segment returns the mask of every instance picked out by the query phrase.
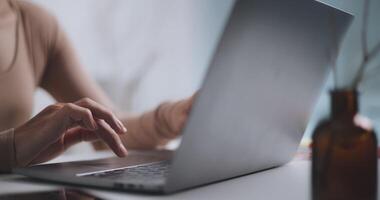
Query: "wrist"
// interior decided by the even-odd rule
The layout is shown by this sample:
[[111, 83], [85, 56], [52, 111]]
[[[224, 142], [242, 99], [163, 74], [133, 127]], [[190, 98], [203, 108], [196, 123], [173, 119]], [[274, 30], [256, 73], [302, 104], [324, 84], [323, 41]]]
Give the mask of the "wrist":
[[171, 128], [168, 121], [166, 114], [171, 103], [169, 102], [163, 102], [165, 103], [161, 103], [155, 110], [153, 114], [154, 116], [154, 121], [153, 121], [156, 131], [161, 138], [169, 139], [173, 139], [170, 136]]
[[14, 129], [12, 128], [4, 131], [0, 131], [0, 173], [9, 173], [13, 167], [17, 166], [17, 163], [15, 157], [15, 152], [14, 133]]
[[[47, 141], [45, 134], [42, 134], [44, 130], [37, 131], [27, 130], [22, 126], [15, 129], [14, 130], [14, 134], [15, 156], [15, 160], [18, 166], [25, 167], [23, 166], [28, 166], [32, 161], [40, 152], [47, 144], [44, 143], [44, 141]], [[33, 137], [31, 140], [31, 136]]]
[[27, 166], [28, 162], [29, 163], [26, 159], [32, 156], [30, 142], [27, 141], [31, 138], [25, 139], [28, 137], [25, 137], [24, 133], [20, 127], [14, 130], [14, 141], [15, 149], [14, 153], [15, 157], [15, 161], [17, 164], [17, 166], [22, 166], [20, 167]]

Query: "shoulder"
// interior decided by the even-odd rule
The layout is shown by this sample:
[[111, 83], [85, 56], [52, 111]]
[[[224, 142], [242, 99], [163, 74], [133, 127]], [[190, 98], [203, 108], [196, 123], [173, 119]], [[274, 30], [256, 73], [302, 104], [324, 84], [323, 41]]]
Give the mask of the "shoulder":
[[14, 5], [18, 9], [21, 16], [26, 40], [28, 47], [28, 51], [33, 63], [32, 64], [34, 71], [37, 83], [38, 85], [42, 78], [49, 61], [52, 55], [56, 50], [57, 46], [57, 42], [61, 31], [60, 30], [58, 22], [55, 16], [45, 9], [38, 5], [26, 0], [13, 0]]
[[55, 16], [53, 15], [48, 11], [42, 7], [29, 1], [23, 0], [15, 0], [14, 2], [16, 3], [19, 8], [23, 18], [30, 25], [29, 29], [30, 28], [46, 37], [53, 37], [56, 33], [58, 28], [58, 24]]

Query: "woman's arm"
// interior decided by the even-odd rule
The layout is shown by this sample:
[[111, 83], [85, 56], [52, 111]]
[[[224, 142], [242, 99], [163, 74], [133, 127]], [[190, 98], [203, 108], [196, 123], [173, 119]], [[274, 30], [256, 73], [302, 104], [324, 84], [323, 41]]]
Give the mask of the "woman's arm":
[[56, 25], [55, 37], [49, 50], [48, 62], [43, 74], [40, 86], [45, 89], [59, 102], [73, 102], [86, 97], [91, 99], [107, 107], [115, 112], [129, 131], [123, 138], [123, 143], [129, 148], [146, 149], [150, 149], [164, 144], [171, 139], [176, 137], [183, 125], [189, 109], [192, 103], [192, 99], [171, 103], [165, 103], [153, 110], [144, 113], [138, 116], [130, 116], [117, 110], [112, 102], [91, 77], [85, 72], [78, 59], [71, 45], [64, 32]]
[[127, 147], [137, 149], [150, 149], [160, 147], [164, 145], [169, 141], [173, 139], [178, 136], [186, 122], [188, 116], [195, 97], [194, 95], [187, 99], [179, 101], [173, 102], [167, 102], [161, 103], [158, 107], [151, 111], [147, 111], [141, 115], [133, 117], [122, 117], [122, 119], [127, 119], [128, 133], [121, 138], [123, 142]]

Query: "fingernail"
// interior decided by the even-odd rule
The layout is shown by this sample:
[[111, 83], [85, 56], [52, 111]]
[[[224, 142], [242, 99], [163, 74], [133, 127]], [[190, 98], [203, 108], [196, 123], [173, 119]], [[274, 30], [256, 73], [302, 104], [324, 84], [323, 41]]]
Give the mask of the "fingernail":
[[98, 128], [97, 123], [96, 122], [92, 122], [92, 128], [93, 130], [97, 130]]
[[120, 145], [120, 148], [122, 151], [123, 156], [127, 156], [128, 154], [128, 153], [124, 145]]
[[123, 123], [119, 121], [118, 121], [120, 128], [124, 133], [128, 131], [127, 130]]
[[127, 131], [127, 129], [124, 125], [123, 127], [123, 132], [126, 133]]

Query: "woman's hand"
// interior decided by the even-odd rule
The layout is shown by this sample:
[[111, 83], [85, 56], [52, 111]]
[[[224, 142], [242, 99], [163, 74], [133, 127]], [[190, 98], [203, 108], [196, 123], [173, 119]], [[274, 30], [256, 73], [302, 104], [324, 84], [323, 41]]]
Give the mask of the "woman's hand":
[[49, 160], [55, 157], [71, 146], [82, 141], [93, 141], [99, 139], [103, 140], [118, 156], [122, 157], [127, 155], [127, 151], [121, 141], [119, 135], [127, 131], [123, 124], [116, 118], [114, 114], [103, 106], [87, 98], [72, 103], [60, 103], [49, 106], [33, 118], [23, 125], [15, 129], [15, 136], [16, 158], [18, 166], [25, 166], [42, 162]]
[[186, 123], [196, 95], [195, 93], [194, 95], [186, 99], [175, 102], [167, 102], [162, 104], [158, 107], [156, 111], [157, 113], [157, 118], [156, 118], [161, 127], [159, 131], [167, 138], [172, 138], [170, 139], [177, 137], [181, 132], [183, 128]]

